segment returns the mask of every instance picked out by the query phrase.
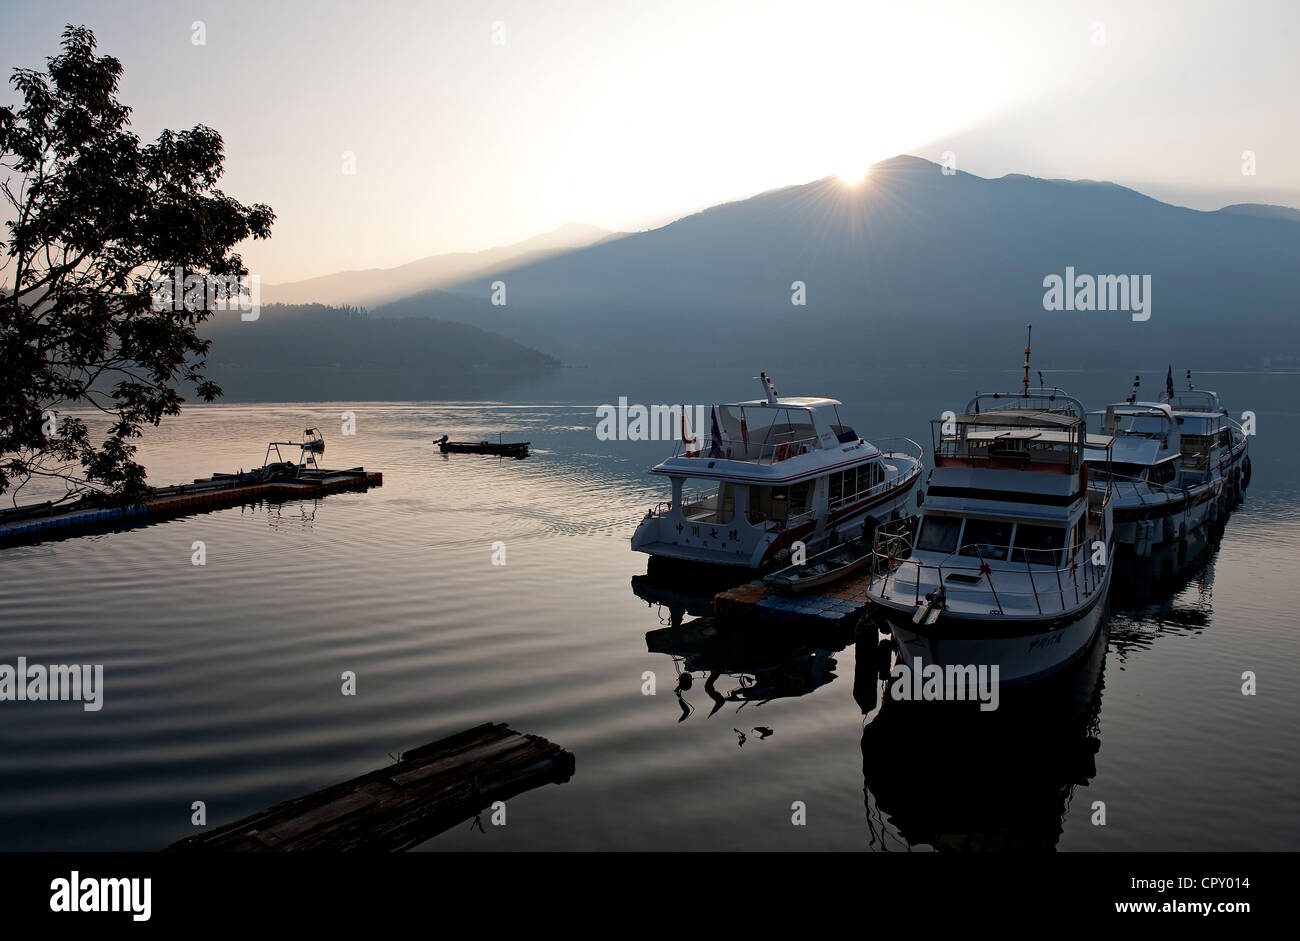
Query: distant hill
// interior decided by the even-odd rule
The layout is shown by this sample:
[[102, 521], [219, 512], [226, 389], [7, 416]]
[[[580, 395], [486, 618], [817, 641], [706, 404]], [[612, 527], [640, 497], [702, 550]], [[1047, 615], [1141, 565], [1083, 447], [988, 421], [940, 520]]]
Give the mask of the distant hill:
[[468, 324], [435, 319], [375, 319], [362, 309], [318, 305], [270, 305], [262, 308], [258, 320], [243, 322], [237, 312], [219, 312], [201, 328], [202, 335], [213, 340], [206, 374], [224, 388], [223, 401], [271, 400], [288, 401], [392, 400], [497, 397], [514, 385], [549, 373], [562, 365], [556, 358]]
[[296, 282], [262, 286], [262, 302], [291, 304], [320, 303], [338, 305], [371, 306], [407, 295], [463, 280], [506, 266], [515, 266], [540, 260], [560, 252], [588, 245], [615, 236], [607, 230], [579, 223], [569, 223], [555, 230], [515, 244], [476, 252], [462, 252], [427, 257], [394, 268], [351, 270]]
[[[465, 321], [544, 348], [574, 364], [625, 363], [631, 368], [704, 370], [739, 364], [776, 370], [781, 362], [977, 365], [987, 356], [1015, 360], [1026, 323], [1034, 323], [1035, 362], [1046, 367], [1170, 361], [1198, 366], [1259, 365], [1263, 354], [1300, 352], [1300, 212], [1282, 207], [1232, 206], [1210, 213], [1172, 206], [1110, 182], [1048, 180], [1016, 174], [990, 180], [962, 172], [946, 177], [933, 162], [903, 155], [877, 164], [857, 187], [832, 177], [713, 207], [665, 226], [542, 259], [507, 265], [381, 306], [375, 316], [436, 316]], [[1069, 266], [1078, 274], [1138, 274], [1152, 277], [1152, 318], [1136, 324], [1126, 312], [1043, 310], [1044, 278]], [[507, 282], [508, 304], [491, 305], [491, 281]], [[806, 284], [807, 306], [790, 304], [794, 281]]]

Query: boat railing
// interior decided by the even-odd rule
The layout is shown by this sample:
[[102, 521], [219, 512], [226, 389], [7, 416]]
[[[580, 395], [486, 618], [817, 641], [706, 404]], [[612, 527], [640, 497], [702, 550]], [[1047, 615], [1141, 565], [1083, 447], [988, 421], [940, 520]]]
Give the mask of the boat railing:
[[1162, 393], [1160, 397], [1161, 402], [1169, 405], [1172, 410], [1183, 412], [1212, 414], [1210, 415], [1226, 414], [1220, 403], [1216, 393], [1208, 390], [1185, 390], [1170, 394]]
[[[714, 488], [694, 488], [690, 490], [683, 490], [681, 497], [681, 508], [683, 515], [696, 511], [715, 508], [718, 489]], [[675, 509], [672, 500], [658, 502], [646, 512], [648, 517], [659, 517], [668, 515]]]
[[[894, 525], [880, 528], [873, 544], [871, 570], [874, 582], [878, 582], [882, 600], [912, 593], [913, 604], [919, 606], [930, 593], [921, 594], [922, 583], [942, 589], [946, 600], [963, 594], [992, 596], [994, 606], [989, 609], [990, 614], [1005, 614], [1007, 605], [1017, 608], [1013, 601], [1031, 599], [1038, 614], [1044, 614], [1044, 599], [1059, 604], [1059, 611], [1065, 611], [1070, 600], [1077, 606], [1087, 600], [1105, 584], [1104, 567], [1093, 562], [1091, 553], [1076, 548], [1076, 558], [1066, 566], [1030, 562], [1030, 553], [1041, 550], [974, 544], [963, 546], [936, 562], [926, 562], [913, 558], [914, 545], [908, 531]], [[898, 574], [906, 566], [914, 575], [914, 580], [899, 582]], [[1024, 563], [1010, 562], [1018, 552], [1023, 555]], [[1063, 549], [1043, 550], [1059, 557]], [[1084, 557], [1081, 564], [1077, 558], [1081, 553]]]
[[1019, 392], [1003, 393], [978, 393], [966, 405], [966, 415], [980, 414], [980, 403], [983, 403], [983, 413], [1013, 410], [1025, 410], [1073, 416], [1082, 421], [1086, 420], [1087, 411], [1081, 400], [1071, 396], [1058, 387], [1043, 386]]
[[986, 438], [976, 439], [958, 435], [944, 435], [937, 439], [934, 450], [936, 463], [940, 461], [1000, 464], [1013, 463], [1019, 465], [1061, 465], [1072, 472], [1076, 469], [1079, 458], [1077, 442], [1041, 442], [1030, 439], [1021, 439], [1008, 443], [1022, 445], [1013, 447], [1000, 444], [996, 438]]
[[884, 457], [897, 456], [902, 456], [921, 463], [924, 459], [926, 449], [918, 442], [906, 436], [888, 436], [883, 438], [873, 438], [871, 442]]
[[[1162, 496], [1170, 494], [1180, 494], [1188, 488], [1184, 487], [1152, 481], [1147, 478], [1121, 474], [1111, 470], [1103, 470], [1099, 468], [1095, 477], [1090, 477], [1090, 486], [1104, 482], [1110, 484], [1116, 496], [1130, 492], [1142, 503], [1146, 503], [1148, 497], [1157, 494]], [[1145, 485], [1148, 493], [1144, 494], [1141, 485]]]
[[769, 465], [821, 449], [820, 439], [816, 436], [762, 443], [751, 440], [747, 444], [744, 440], [707, 435], [688, 443], [679, 441], [673, 457], [697, 457], [705, 459], [722, 459], [740, 461], [762, 465]]

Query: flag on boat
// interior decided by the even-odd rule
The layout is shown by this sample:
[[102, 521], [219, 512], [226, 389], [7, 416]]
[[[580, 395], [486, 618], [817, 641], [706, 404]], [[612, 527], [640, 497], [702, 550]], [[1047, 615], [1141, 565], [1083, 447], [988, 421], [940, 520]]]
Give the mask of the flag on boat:
[[1170, 363], [1168, 370], [1166, 381], [1166, 392], [1168, 397], [1172, 400], [1174, 393], [1174, 385], [1172, 377], [1172, 367]]
[[717, 418], [715, 407], [711, 407], [710, 411], [711, 423], [711, 433], [712, 443], [709, 454], [710, 458], [719, 458], [723, 456], [723, 451], [721, 445], [722, 437]]

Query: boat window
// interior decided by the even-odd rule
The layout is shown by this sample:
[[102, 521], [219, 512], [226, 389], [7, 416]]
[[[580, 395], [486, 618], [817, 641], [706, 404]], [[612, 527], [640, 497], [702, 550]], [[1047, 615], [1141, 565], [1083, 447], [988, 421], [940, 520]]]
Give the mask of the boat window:
[[955, 550], [962, 521], [961, 517], [926, 516], [923, 521], [916, 543], [917, 550], [950, 553]]
[[1117, 428], [1120, 433], [1158, 438], [1163, 438], [1165, 434], [1164, 419], [1158, 416], [1140, 415], [1122, 415], [1117, 417]]
[[1064, 543], [1065, 528], [1019, 523], [1016, 528], [1011, 560], [1015, 562], [1058, 566], [1060, 553]]
[[752, 525], [768, 520], [787, 520], [789, 513], [788, 489], [784, 487], [771, 487], [751, 486], [749, 497], [748, 520]]
[[751, 486], [749, 492], [748, 521], [752, 524], [757, 524], [767, 520], [776, 520], [783, 521], [806, 513], [810, 510], [812, 486], [810, 481], [788, 487], [773, 487]]
[[1071, 542], [1070, 557], [1072, 561], [1080, 549], [1086, 547], [1086, 521], [1084, 517], [1080, 517], [1075, 526]]
[[1167, 484], [1173, 481], [1176, 475], [1175, 461], [1165, 461], [1152, 467], [1148, 476], [1150, 483], [1162, 485]]
[[1145, 478], [1147, 467], [1143, 465], [1120, 462], [1113, 462], [1109, 464], [1102, 462], [1089, 462], [1089, 475], [1099, 481], [1114, 481], [1118, 482], [1135, 481], [1140, 481]]
[[1012, 523], [992, 520], [973, 518], [967, 520], [960, 554], [967, 556], [976, 556], [986, 559], [1005, 560], [1011, 540]]
[[828, 501], [832, 507], [840, 503], [849, 503], [867, 496], [870, 491], [884, 481], [884, 469], [877, 460], [872, 462], [829, 475]]

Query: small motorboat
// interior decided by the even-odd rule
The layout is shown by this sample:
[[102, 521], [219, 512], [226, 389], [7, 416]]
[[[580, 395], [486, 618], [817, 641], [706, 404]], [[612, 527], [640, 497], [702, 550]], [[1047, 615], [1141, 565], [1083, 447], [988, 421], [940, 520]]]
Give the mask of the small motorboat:
[[434, 440], [442, 453], [462, 453], [485, 454], [512, 457], [522, 459], [529, 455], [530, 442], [501, 442], [493, 443], [485, 440], [478, 442], [454, 442], [448, 440], [448, 435]]
[[841, 544], [808, 559], [803, 563], [785, 567], [764, 577], [764, 583], [778, 590], [800, 593], [835, 582], [860, 568], [872, 558], [873, 546], [868, 539], [856, 539]]

